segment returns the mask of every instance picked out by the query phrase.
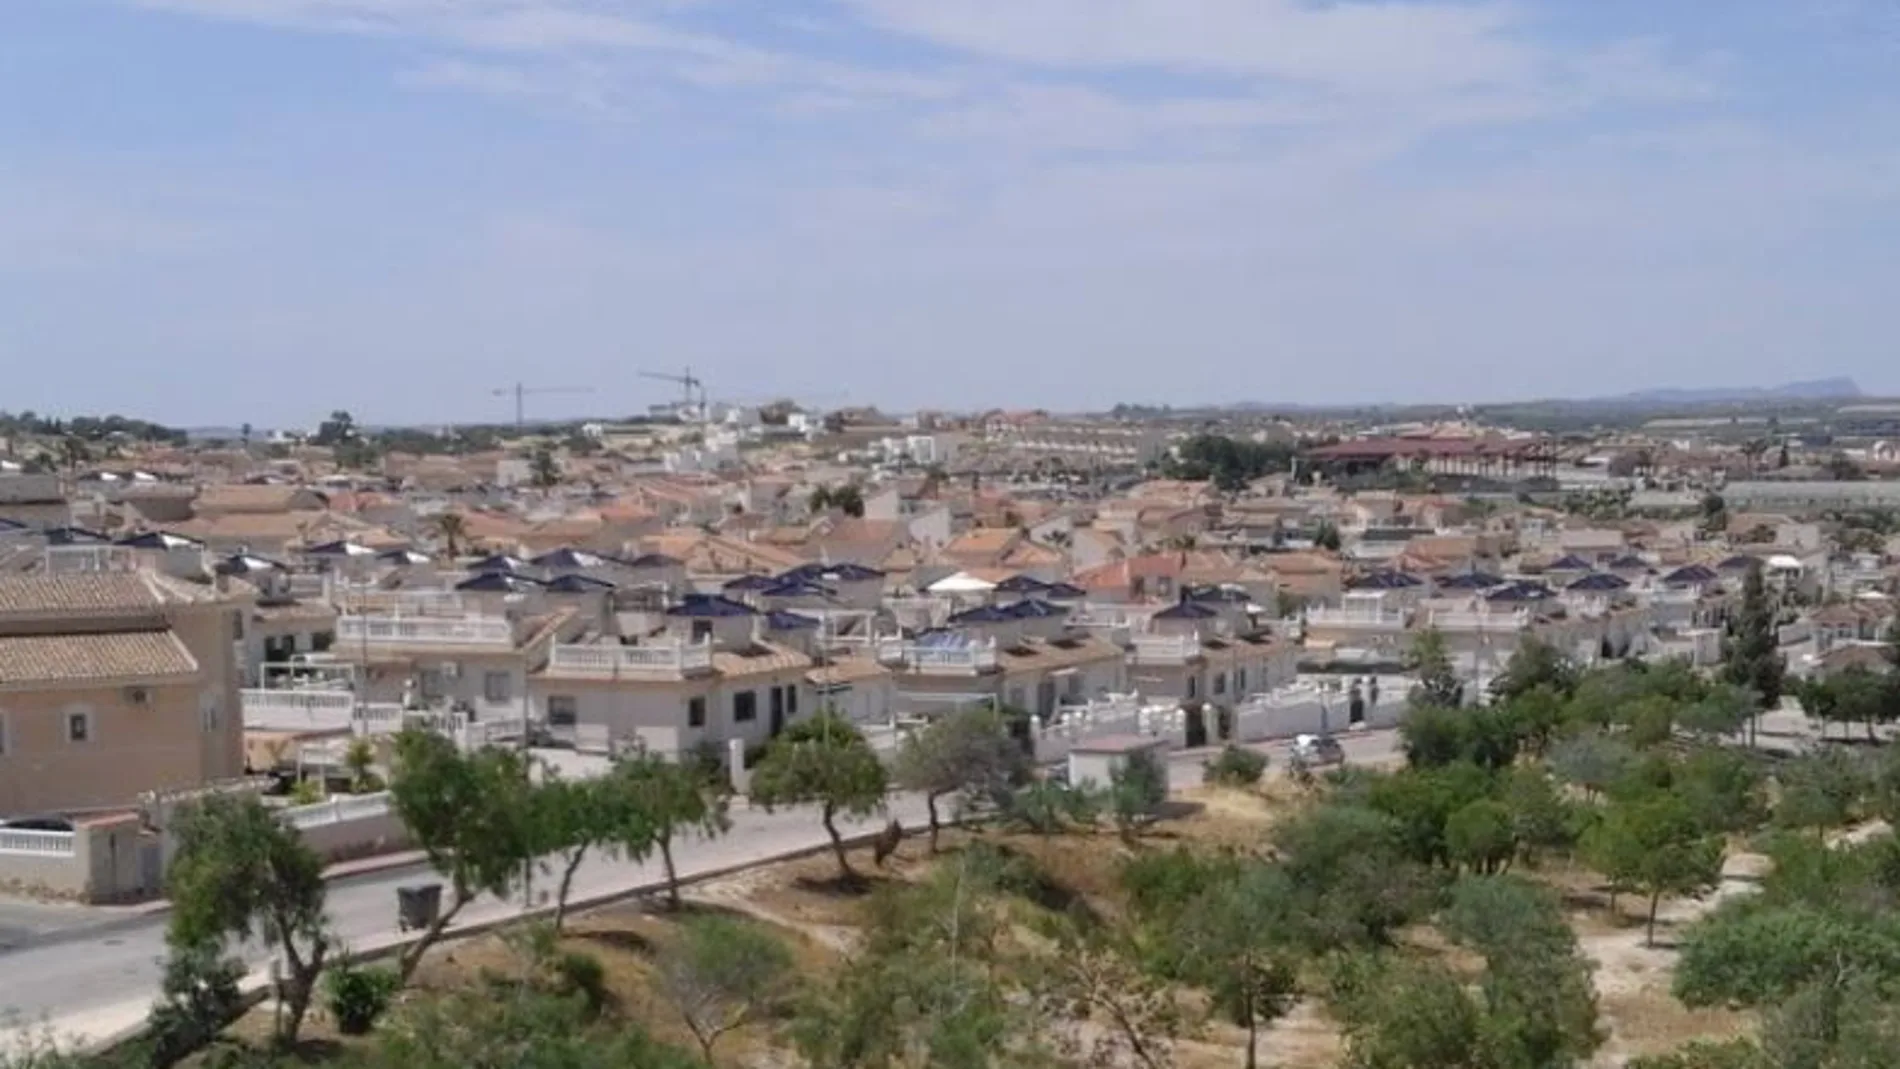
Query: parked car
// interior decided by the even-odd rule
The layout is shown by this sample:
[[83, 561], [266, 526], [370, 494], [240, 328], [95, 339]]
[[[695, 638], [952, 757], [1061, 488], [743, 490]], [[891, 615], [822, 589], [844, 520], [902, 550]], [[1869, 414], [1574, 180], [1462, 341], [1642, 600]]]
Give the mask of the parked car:
[[1293, 759], [1309, 765], [1321, 765], [1344, 764], [1345, 754], [1338, 740], [1329, 735], [1302, 734], [1295, 738], [1292, 749]]

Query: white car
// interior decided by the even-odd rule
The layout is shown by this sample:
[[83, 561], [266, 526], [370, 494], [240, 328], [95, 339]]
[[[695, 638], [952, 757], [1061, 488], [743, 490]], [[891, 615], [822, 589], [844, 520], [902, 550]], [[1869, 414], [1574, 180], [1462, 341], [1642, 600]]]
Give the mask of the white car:
[[1330, 735], [1301, 734], [1295, 737], [1292, 748], [1292, 758], [1312, 765], [1343, 764], [1345, 759], [1343, 749], [1338, 741]]

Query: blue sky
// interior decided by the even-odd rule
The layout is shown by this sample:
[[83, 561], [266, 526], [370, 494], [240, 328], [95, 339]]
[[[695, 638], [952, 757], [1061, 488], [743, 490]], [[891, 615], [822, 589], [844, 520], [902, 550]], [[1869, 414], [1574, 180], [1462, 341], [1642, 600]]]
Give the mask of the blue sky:
[[0, 364], [9, 369], [0, 409], [128, 412], [181, 423], [304, 424], [339, 406], [373, 422], [506, 418], [510, 406], [488, 390], [516, 380], [597, 390], [560, 410], [634, 411], [672, 393], [637, 370], [693, 365], [718, 397], [956, 407], [1213, 401], [1482, 400], [1852, 375], [1868, 390], [1900, 393], [1900, 5], [1886, 0], [715, 0], [0, 0]]

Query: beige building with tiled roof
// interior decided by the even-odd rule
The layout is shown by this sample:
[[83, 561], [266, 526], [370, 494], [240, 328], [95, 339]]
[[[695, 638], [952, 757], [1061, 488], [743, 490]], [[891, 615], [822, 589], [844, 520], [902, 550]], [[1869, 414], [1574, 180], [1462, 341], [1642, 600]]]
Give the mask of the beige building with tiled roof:
[[238, 776], [243, 770], [236, 662], [237, 605], [213, 590], [155, 574], [128, 571], [0, 578], [0, 816], [71, 812], [128, 806], [146, 791], [193, 787]]

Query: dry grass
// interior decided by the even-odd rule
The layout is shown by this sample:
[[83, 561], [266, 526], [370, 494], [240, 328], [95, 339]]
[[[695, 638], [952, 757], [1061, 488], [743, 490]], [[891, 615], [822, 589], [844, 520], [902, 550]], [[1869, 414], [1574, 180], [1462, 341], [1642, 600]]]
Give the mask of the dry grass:
[[[1562, 895], [1584, 953], [1596, 963], [1595, 980], [1608, 1041], [1597, 1064], [1615, 1066], [1631, 1055], [1668, 1049], [1690, 1039], [1732, 1037], [1752, 1026], [1744, 1014], [1686, 1010], [1669, 993], [1673, 952], [1644, 946], [1639, 903], [1625, 899], [1613, 913], [1599, 881], [1583, 869], [1555, 864], [1530, 874]], [[857, 887], [840, 886], [834, 859], [828, 853], [752, 870], [693, 888], [690, 909], [727, 909], [773, 927], [786, 939], [801, 977], [819, 978], [834, 972], [853, 947], [869, 893], [882, 885], [915, 883], [978, 838], [978, 833], [952, 829], [943, 835], [942, 853], [932, 856], [921, 838], [908, 839], [882, 869], [874, 865], [868, 849], [852, 852], [851, 861], [864, 877]], [[1046, 836], [983, 831], [982, 840], [1033, 861], [1046, 880], [1102, 916], [1120, 913], [1119, 870], [1134, 852], [1183, 845], [1255, 851], [1292, 799], [1211, 787], [1189, 793], [1184, 806], [1131, 844], [1110, 833]], [[655, 986], [655, 952], [678, 935], [678, 917], [635, 902], [571, 918], [561, 949], [585, 951], [600, 960], [618, 1013], [640, 1021], [662, 1039], [690, 1044], [690, 1038]], [[487, 935], [438, 947], [421, 965], [417, 986], [423, 992], [465, 990], [479, 985], [485, 975], [520, 975], [522, 954], [502, 935]], [[1338, 1065], [1341, 1049], [1338, 1029], [1311, 1000], [1262, 1036], [1262, 1064], [1308, 1069]], [[1226, 1069], [1239, 1063], [1243, 1031], [1213, 1021], [1177, 1049], [1182, 1069]], [[721, 1052], [728, 1065], [789, 1065], [767, 1027], [754, 1025], [722, 1040]], [[1483, 963], [1424, 926], [1404, 934], [1408, 952], [1431, 956], [1467, 975], [1476, 975]], [[1707, 902], [1667, 903], [1663, 932], [1677, 929], [1709, 907]], [[259, 1039], [269, 1033], [269, 1009], [258, 1009], [234, 1030], [239, 1035]], [[337, 1037], [321, 1013], [314, 1013], [307, 1033], [320, 1044], [354, 1042]]]

